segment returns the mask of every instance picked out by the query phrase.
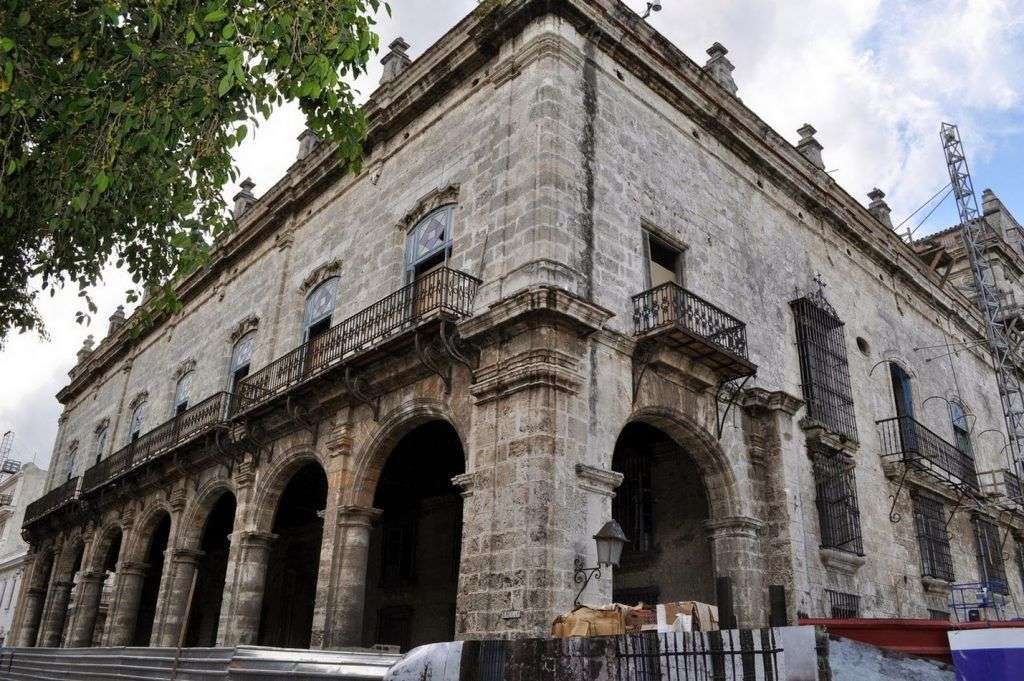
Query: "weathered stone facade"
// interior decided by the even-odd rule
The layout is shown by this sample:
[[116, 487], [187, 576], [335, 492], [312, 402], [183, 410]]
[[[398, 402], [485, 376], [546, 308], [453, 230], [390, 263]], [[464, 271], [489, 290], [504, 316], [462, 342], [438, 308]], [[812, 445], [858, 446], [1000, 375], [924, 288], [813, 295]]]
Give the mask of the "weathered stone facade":
[[[665, 494], [626, 513], [656, 527], [648, 556], [701, 574], [659, 582], [659, 570], [605, 574], [582, 597], [599, 602], [632, 588], [666, 599], [715, 598], [715, 578], [731, 579], [738, 624], [759, 625], [768, 619], [770, 586], [784, 587], [789, 614], [829, 615], [828, 590], [859, 596], [861, 616], [922, 616], [947, 609], [948, 583], [923, 575], [910, 491], [925, 488], [953, 512], [949, 542], [956, 581], [979, 579], [971, 514], [989, 516], [1006, 533], [1017, 520], [973, 494], [965, 505], [952, 487], [925, 478], [890, 458], [874, 422], [896, 416], [889, 366], [898, 365], [911, 376], [916, 419], [951, 441], [950, 399], [966, 405], [978, 471], [1005, 467], [1000, 404], [974, 308], [876, 216], [848, 195], [822, 169], [812, 127], [796, 149], [740, 102], [724, 48], [715, 47], [709, 68], [697, 66], [616, 0], [512, 1], [468, 17], [411, 64], [392, 54], [389, 77], [368, 103], [371, 126], [363, 172], [346, 176], [327, 146], [305, 136], [300, 161], [258, 201], [243, 196], [236, 208], [241, 226], [209, 268], [181, 283], [183, 310], [136, 338], [118, 317], [99, 346], [85, 349], [66, 389], [45, 511], [27, 521], [33, 559], [15, 622], [18, 645], [249, 643], [327, 647], [543, 633], [575, 598], [574, 559], [595, 562], [593, 535], [610, 517], [617, 487], [646, 490], [614, 461], [625, 431], [660, 432], [654, 466], [674, 466], [658, 483], [677, 479], [689, 497], [675, 508]], [[817, 274], [844, 328], [857, 437], [844, 439], [807, 416], [792, 301], [815, 291]], [[696, 302], [704, 315], [746, 323], [746, 343], [729, 345], [705, 332], [699, 353], [666, 342], [679, 329], [636, 336], [634, 299], [664, 273], [728, 315]], [[844, 451], [853, 464], [863, 551], [824, 549], [811, 449]], [[418, 259], [409, 236], [432, 218], [448, 221], [429, 234], [448, 270]], [[1004, 564], [1012, 594], [1022, 596], [1013, 557]], [[194, 427], [195, 410], [208, 403], [215, 417]], [[317, 292], [333, 291], [333, 311], [324, 316]], [[433, 296], [464, 296], [470, 307], [435, 302]], [[216, 626], [195, 612], [217, 611]], [[758, 372], [739, 387], [751, 363]]]

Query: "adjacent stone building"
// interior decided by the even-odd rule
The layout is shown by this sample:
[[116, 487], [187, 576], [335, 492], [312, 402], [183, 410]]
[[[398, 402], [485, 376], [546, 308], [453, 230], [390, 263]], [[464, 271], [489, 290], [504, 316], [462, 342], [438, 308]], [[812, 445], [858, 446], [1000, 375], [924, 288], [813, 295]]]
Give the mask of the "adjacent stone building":
[[951, 583], [981, 582], [1020, 601], [1019, 486], [1007, 457], [999, 398], [973, 303], [887, 225], [883, 197], [874, 196], [870, 211], [829, 178], [814, 127], [804, 126], [794, 147], [741, 102], [725, 47], [712, 45], [706, 67], [692, 61], [617, 0], [513, 0], [481, 7], [411, 62], [401, 41], [391, 45], [385, 80], [368, 102], [370, 130], [362, 172], [347, 175], [329, 147], [307, 133], [288, 175], [257, 199], [248, 183], [235, 201], [239, 228], [206, 269], [180, 283], [181, 311], [135, 336], [118, 313], [103, 341], [87, 343], [66, 387], [49, 488], [25, 519], [33, 553], [15, 624], [18, 645], [264, 645], [330, 647], [541, 634], [575, 599], [574, 563], [596, 561], [593, 534], [614, 515], [630, 539], [619, 570], [605, 570], [580, 596], [585, 602], [715, 600], [745, 627], [783, 616], [948, 616]]
[[0, 645], [7, 641], [24, 578], [29, 546], [21, 536], [21, 526], [27, 505], [42, 495], [47, 471], [39, 469], [34, 463], [22, 464], [13, 458], [1, 458], [0, 463]]

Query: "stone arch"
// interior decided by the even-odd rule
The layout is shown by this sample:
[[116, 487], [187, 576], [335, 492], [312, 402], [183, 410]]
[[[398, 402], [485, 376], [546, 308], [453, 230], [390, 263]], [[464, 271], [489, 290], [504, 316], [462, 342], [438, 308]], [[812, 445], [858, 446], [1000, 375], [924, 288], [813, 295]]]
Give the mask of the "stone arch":
[[660, 430], [690, 455], [702, 473], [704, 489], [707, 494], [712, 521], [744, 515], [746, 511], [744, 501], [749, 495], [741, 494], [735, 470], [715, 437], [692, 418], [684, 413], [674, 408], [658, 406], [638, 409], [628, 417], [619, 433], [632, 423], [644, 423]]
[[282, 455], [261, 478], [256, 487], [253, 506], [255, 510], [255, 514], [251, 521], [252, 530], [269, 534], [272, 530], [275, 514], [282, 494], [295, 473], [309, 463], [316, 463], [326, 472], [327, 468], [321, 458], [306, 445], [298, 445], [285, 451]]
[[200, 545], [208, 516], [216, 504], [224, 494], [231, 493], [237, 500], [238, 495], [235, 487], [230, 480], [222, 478], [215, 478], [204, 483], [196, 490], [194, 499], [184, 514], [178, 536], [178, 542], [179, 548], [197, 551]]
[[89, 571], [100, 572], [104, 570], [107, 555], [115, 542], [120, 540], [121, 544], [120, 552], [124, 551], [126, 538], [124, 528], [118, 522], [111, 522], [101, 528], [96, 533], [89, 562]]
[[[459, 439], [464, 455], [466, 454], [465, 438], [449, 408], [441, 402], [433, 400], [414, 400], [393, 410], [382, 418], [374, 435], [366, 440], [363, 445], [355, 454], [351, 488], [342, 491], [342, 504], [368, 507], [372, 505], [378, 481], [388, 458], [394, 449], [403, 438], [418, 427], [432, 421], [443, 421], [452, 427]], [[465, 469], [469, 470], [468, 454]]]
[[172, 518], [171, 536], [174, 534], [173, 515], [169, 506], [162, 502], [155, 502], [147, 508], [143, 509], [133, 527], [131, 532], [132, 536], [126, 548], [122, 552], [126, 559], [135, 562], [144, 562], [150, 538], [165, 514]]

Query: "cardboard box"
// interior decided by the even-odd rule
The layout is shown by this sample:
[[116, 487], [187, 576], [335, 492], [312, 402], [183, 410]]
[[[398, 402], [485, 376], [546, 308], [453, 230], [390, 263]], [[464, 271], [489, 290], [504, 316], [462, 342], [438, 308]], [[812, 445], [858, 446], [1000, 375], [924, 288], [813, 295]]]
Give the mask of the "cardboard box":
[[663, 627], [668, 631], [675, 626], [679, 615], [691, 618], [693, 631], [711, 631], [719, 629], [718, 610], [716, 606], [704, 603], [692, 601], [659, 604], [656, 608], [659, 630]]
[[604, 607], [581, 606], [570, 613], [557, 617], [552, 626], [552, 636], [556, 638], [605, 636], [621, 635], [627, 633], [639, 633], [645, 621], [650, 621], [649, 613], [645, 613], [638, 608], [619, 604], [612, 604]]

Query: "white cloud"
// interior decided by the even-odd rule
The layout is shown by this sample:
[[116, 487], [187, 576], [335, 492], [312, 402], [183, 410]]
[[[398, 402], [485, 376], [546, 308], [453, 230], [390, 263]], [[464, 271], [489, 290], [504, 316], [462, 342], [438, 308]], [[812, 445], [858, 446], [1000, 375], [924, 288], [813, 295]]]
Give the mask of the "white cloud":
[[[841, 184], [861, 201], [875, 184], [887, 191], [897, 222], [948, 181], [937, 134], [940, 120], [959, 122], [972, 160], [988, 159], [1000, 153], [995, 139], [1024, 126], [1024, 0], [933, 0], [911, 3], [893, 0], [821, 0], [777, 2], [763, 0], [663, 0], [664, 9], [649, 21], [699, 63], [706, 61], [704, 50], [717, 40], [729, 47], [742, 100], [789, 140], [796, 141], [795, 130], [806, 121], [818, 128], [827, 165]], [[8, 389], [0, 393], [0, 431], [15, 428], [23, 456], [39, 452], [45, 460], [52, 444], [58, 407], [52, 396], [62, 384], [86, 333], [105, 334], [107, 317], [122, 298], [128, 283], [121, 274], [111, 273], [113, 280], [95, 294], [101, 309], [93, 328], [81, 328], [72, 321], [79, 302], [71, 292], [41, 302], [54, 339], [49, 344], [32, 337], [14, 337], [0, 356], [0, 372]], [[303, 120], [295, 105], [283, 107], [254, 132], [237, 154], [241, 177], [253, 176], [258, 194], [268, 189], [294, 161]], [[393, 20], [382, 17], [380, 28], [384, 48], [397, 34], [407, 38], [414, 58], [473, 8], [475, 1], [395, 0]], [[369, 74], [355, 83], [365, 97], [380, 76], [376, 60]], [[1020, 177], [984, 178], [983, 186], [1016, 183]], [[646, 3], [632, 0], [630, 6], [642, 10]], [[234, 185], [224, 190], [229, 197], [238, 190]]]

